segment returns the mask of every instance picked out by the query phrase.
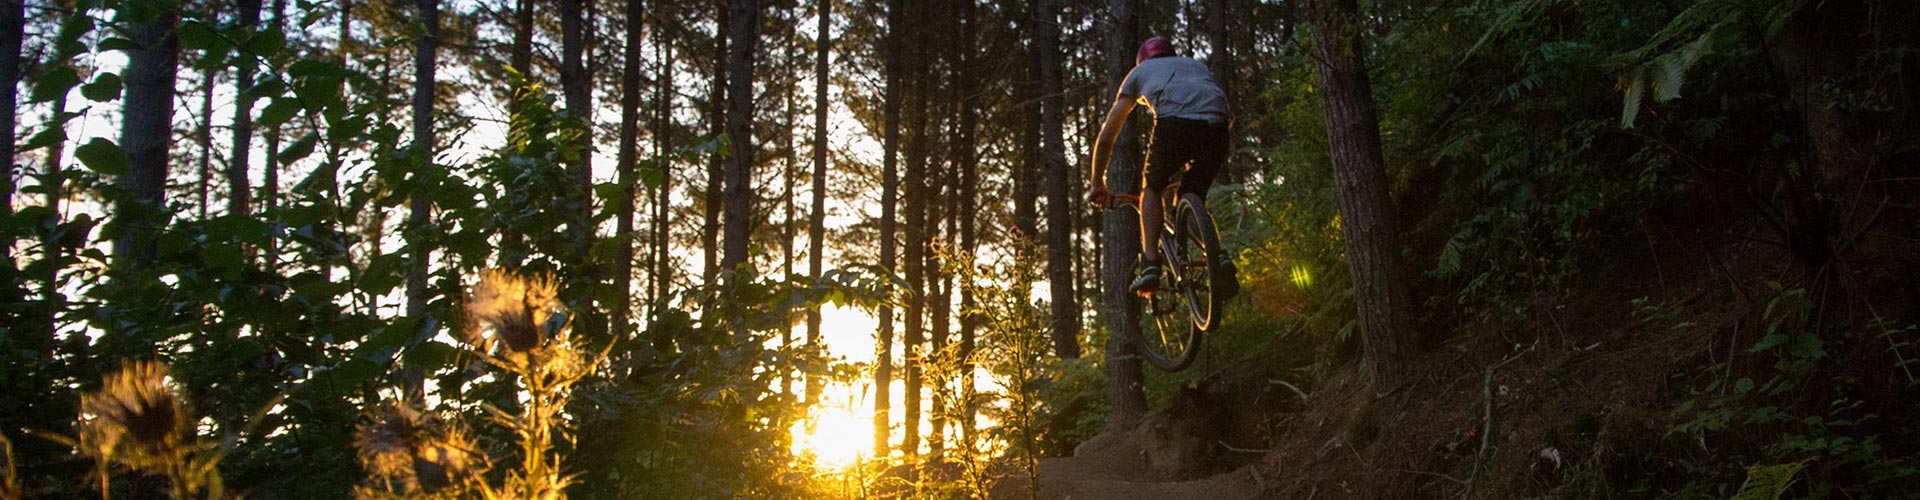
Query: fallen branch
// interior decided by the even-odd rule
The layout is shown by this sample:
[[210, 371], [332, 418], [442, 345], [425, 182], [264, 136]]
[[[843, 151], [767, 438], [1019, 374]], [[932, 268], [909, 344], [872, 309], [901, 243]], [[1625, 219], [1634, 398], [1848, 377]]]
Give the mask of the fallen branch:
[[1474, 482], [1485, 461], [1492, 431], [1493, 381], [1495, 371], [1533, 351], [1534, 347], [1529, 348], [1487, 368], [1483, 376], [1483, 418], [1480, 436], [1480, 442], [1472, 469], [1468, 478], [1463, 483], [1466, 487], [1461, 498], [1470, 498], [1474, 488]]

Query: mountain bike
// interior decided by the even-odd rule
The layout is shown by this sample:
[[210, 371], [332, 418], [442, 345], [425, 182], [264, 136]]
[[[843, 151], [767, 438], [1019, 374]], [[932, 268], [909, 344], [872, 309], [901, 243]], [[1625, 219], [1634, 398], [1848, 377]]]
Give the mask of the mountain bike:
[[[1164, 229], [1158, 243], [1166, 263], [1158, 290], [1145, 295], [1145, 305], [1154, 327], [1152, 332], [1143, 332], [1134, 339], [1145, 359], [1164, 371], [1179, 371], [1190, 365], [1197, 356], [1205, 334], [1218, 326], [1224, 298], [1216, 293], [1216, 284], [1232, 279], [1219, 263], [1222, 255], [1218, 231], [1202, 197], [1192, 193], [1180, 194], [1176, 197], [1164, 195], [1179, 193], [1177, 182], [1163, 189], [1162, 204]], [[1103, 209], [1114, 210], [1122, 206], [1141, 211], [1140, 196], [1115, 193]]]

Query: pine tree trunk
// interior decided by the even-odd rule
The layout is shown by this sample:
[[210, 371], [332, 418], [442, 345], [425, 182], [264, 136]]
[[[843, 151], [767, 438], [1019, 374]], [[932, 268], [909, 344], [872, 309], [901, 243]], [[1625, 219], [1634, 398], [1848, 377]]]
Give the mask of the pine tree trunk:
[[[533, 74], [532, 44], [534, 29], [534, 0], [516, 0], [514, 15], [514, 35], [509, 50], [510, 66], [524, 78], [531, 79]], [[503, 228], [501, 236], [501, 260], [507, 262], [519, 262], [526, 258], [529, 252], [526, 246], [524, 236], [517, 228], [511, 226]], [[519, 135], [522, 125], [512, 118], [522, 112], [518, 97], [510, 94], [508, 105], [510, 136]], [[509, 199], [519, 199], [524, 189], [519, 183], [509, 183], [505, 187]], [[517, 94], [519, 89], [510, 89]]]
[[1381, 139], [1364, 62], [1365, 48], [1355, 0], [1315, 0], [1311, 5], [1313, 50], [1318, 64], [1317, 79], [1325, 109], [1328, 138], [1340, 207], [1341, 231], [1353, 284], [1365, 354], [1376, 387], [1390, 388], [1404, 380], [1405, 370], [1403, 336], [1410, 334], [1410, 301], [1404, 269], [1397, 260], [1396, 232], [1384, 169]]
[[926, 86], [925, 62], [927, 57], [926, 44], [919, 31], [924, 25], [920, 9], [911, 9], [905, 14], [915, 29], [910, 45], [914, 56], [908, 64], [906, 86], [907, 101], [912, 104], [904, 121], [911, 135], [904, 142], [906, 170], [903, 180], [907, 187], [905, 200], [907, 223], [905, 231], [904, 277], [909, 288], [906, 300], [902, 352], [906, 373], [904, 389], [903, 453], [908, 456], [918, 456], [921, 442], [919, 427], [921, 420], [926, 308], [927, 303], [925, 270], [928, 233], [927, 203]]
[[[817, 285], [823, 270], [825, 199], [828, 154], [827, 135], [829, 59], [832, 41], [830, 37], [831, 0], [818, 0], [816, 4], [817, 29], [816, 33], [814, 77], [815, 81], [813, 155], [813, 167], [811, 175], [811, 202], [809, 212], [808, 274]], [[809, 308], [807, 316], [806, 341], [809, 348], [818, 349], [822, 319], [820, 305]], [[822, 390], [822, 385], [816, 376], [809, 375], [805, 387], [807, 401], [818, 401]]]
[[[1227, 104], [1231, 107], [1237, 102], [1235, 68], [1233, 61], [1234, 52], [1230, 40], [1231, 34], [1228, 30], [1228, 20], [1233, 13], [1229, 9], [1229, 0], [1207, 0], [1207, 31], [1209, 45], [1211, 49], [1208, 60], [1214, 79], [1221, 88]], [[1243, 182], [1248, 179], [1251, 171], [1249, 167], [1236, 164], [1230, 157], [1223, 167], [1222, 179], [1228, 182]], [[1233, 148], [1229, 148], [1230, 154]]]
[[730, 270], [747, 262], [750, 243], [754, 149], [753, 139], [754, 67], [758, 41], [759, 15], [759, 0], [732, 0], [731, 7], [728, 89], [727, 133], [732, 153], [726, 161], [725, 190], [725, 208], [723, 230], [724, 245], [721, 266]]
[[566, 109], [569, 115], [580, 121], [584, 127], [575, 144], [580, 154], [566, 166], [566, 173], [581, 204], [570, 215], [568, 226], [569, 239], [579, 261], [586, 262], [594, 231], [591, 221], [592, 213], [591, 153], [592, 139], [592, 85], [591, 70], [586, 63], [588, 30], [586, 0], [559, 0], [562, 29], [562, 62], [561, 81]]
[[[1104, 215], [1101, 289], [1105, 291], [1106, 320], [1109, 332], [1105, 348], [1111, 405], [1108, 421], [1108, 430], [1129, 429], [1145, 414], [1146, 404], [1143, 389], [1144, 374], [1133, 339], [1141, 335], [1139, 299], [1129, 290], [1134, 265], [1141, 249], [1138, 214], [1128, 211], [1111, 211]], [[1110, 4], [1111, 25], [1106, 47], [1109, 64], [1108, 84], [1103, 95], [1114, 95], [1133, 65], [1134, 46], [1139, 42], [1138, 23], [1134, 14], [1137, 0], [1112, 0]], [[1115, 143], [1106, 181], [1111, 188], [1119, 192], [1136, 192], [1140, 186], [1142, 157], [1133, 125], [1125, 125]]]
[[[436, 70], [439, 35], [439, 0], [417, 0], [418, 16], [425, 31], [416, 37], [414, 93], [412, 98], [413, 144], [411, 153], [416, 171], [432, 168], [435, 148], [435, 132], [432, 114], [437, 82]], [[414, 252], [407, 281], [406, 312], [408, 317], [419, 318], [425, 312], [428, 265], [432, 255], [424, 241], [428, 236], [422, 233], [428, 221], [432, 206], [423, 186], [416, 188], [416, 194], [412, 197], [407, 224], [410, 249]]]
[[623, 53], [620, 138], [618, 154], [618, 182], [625, 196], [618, 200], [614, 240], [620, 242], [615, 258], [613, 275], [616, 290], [620, 292], [612, 309], [610, 331], [616, 339], [627, 339], [631, 306], [633, 266], [636, 240], [634, 236], [635, 198], [639, 193], [637, 189], [637, 173], [641, 71], [642, 23], [645, 14], [643, 0], [626, 0], [625, 43]]
[[[253, 85], [256, 61], [249, 57], [242, 56], [235, 64], [236, 103], [233, 120], [230, 158], [226, 175], [229, 185], [228, 213], [237, 216], [251, 216], [252, 190], [250, 176], [252, 144], [254, 131], [253, 114], [255, 99], [246, 91]], [[261, 0], [238, 0], [238, 26], [250, 31], [259, 24], [262, 5]]]
[[212, 178], [213, 149], [212, 144], [212, 125], [213, 95], [216, 88], [218, 74], [213, 68], [201, 71], [202, 92], [198, 117], [200, 122], [195, 134], [195, 140], [199, 149], [197, 160], [197, 176], [196, 180], [198, 220], [207, 220], [210, 216], [210, 193]]
[[[24, 32], [24, 5], [22, 0], [0, 0], [0, 84], [5, 87], [0, 89], [0, 126], [0, 160], [4, 160], [4, 169], [0, 172], [0, 215], [0, 220], [12, 221], [15, 213], [13, 207], [16, 191], [20, 188], [15, 183], [17, 165], [15, 159], [17, 131], [18, 84], [20, 80], [20, 63]], [[5, 292], [0, 298], [10, 304], [26, 303], [28, 290], [23, 281], [12, 281], [4, 285]], [[31, 336], [22, 346], [38, 353], [52, 336], [48, 335], [43, 339], [38, 328], [20, 328]], [[17, 236], [13, 231], [0, 231], [0, 243], [12, 258]], [[9, 319], [17, 319], [34, 313], [7, 313]], [[10, 263], [18, 267], [18, 261]], [[37, 322], [29, 319], [23, 322]]]
[[[65, 294], [60, 292], [60, 272], [65, 266], [63, 262], [67, 249], [62, 246], [58, 234], [52, 231], [44, 231], [41, 240], [43, 256], [47, 263], [42, 276], [40, 294], [44, 303], [44, 315], [40, 319], [40, 329], [32, 334], [33, 338], [27, 343], [29, 348], [35, 348], [41, 360], [51, 360], [58, 327], [59, 316], [67, 307]], [[50, 213], [61, 214], [65, 197], [65, 187], [63, 169], [66, 141], [57, 141], [48, 146], [44, 161], [45, 205]], [[67, 99], [64, 94], [52, 99], [49, 116], [57, 116], [67, 111]], [[9, 91], [16, 92], [10, 102], [18, 102], [17, 88], [11, 86]], [[23, 9], [25, 3], [17, 1], [10, 5]], [[17, 59], [7, 68], [19, 68]], [[63, 7], [71, 8], [73, 2], [62, 2]], [[14, 143], [10, 141], [5, 147], [13, 149]], [[71, 62], [62, 61], [61, 66], [70, 66]], [[66, 39], [65, 32], [56, 35]], [[78, 11], [66, 16], [81, 15]], [[63, 32], [68, 24], [63, 20]], [[14, 79], [19, 79], [19, 74], [15, 73]]]
[[[654, 263], [656, 267], [655, 289], [651, 299], [653, 317], [657, 319], [659, 311], [666, 307], [674, 278], [674, 269], [669, 251], [671, 240], [671, 200], [673, 173], [673, 162], [668, 159], [672, 148], [672, 110], [676, 84], [673, 77], [673, 51], [665, 36], [657, 34], [655, 38], [660, 60], [656, 82], [657, 123], [653, 132], [656, 148], [656, 157], [663, 163], [658, 167], [665, 170], [661, 183], [657, 189], [655, 209]], [[657, 12], [670, 5], [656, 5]], [[661, 25], [656, 24], [656, 33], [662, 33]]]
[[1040, 58], [1041, 123], [1046, 162], [1048, 245], [1047, 271], [1051, 300], [1051, 335], [1056, 356], [1071, 359], [1080, 357], [1079, 335], [1080, 313], [1075, 292], [1073, 267], [1071, 207], [1079, 203], [1069, 190], [1069, 165], [1066, 159], [1062, 135], [1064, 115], [1062, 92], [1058, 8], [1053, 0], [1041, 0], [1036, 12], [1038, 19], [1035, 24], [1039, 31], [1037, 52]]
[[[976, 6], [972, 0], [966, 0], [961, 7], [962, 39], [954, 46], [959, 47], [956, 83], [960, 97], [958, 167], [961, 176], [956, 194], [959, 233], [958, 240], [960, 250], [971, 257], [975, 254], [977, 221], [978, 205], [978, 159], [975, 141], [977, 121], [974, 56], [977, 37], [974, 18]], [[974, 368], [973, 356], [975, 348], [977, 321], [973, 311], [975, 303], [972, 287], [967, 283], [960, 283], [960, 307], [959, 388], [961, 411], [961, 431], [963, 450], [973, 451], [976, 441], [975, 430], [976, 426]], [[963, 262], [971, 268], [975, 262]], [[961, 275], [970, 279], [971, 272]]]
[[[883, 173], [880, 227], [880, 267], [888, 273], [893, 273], [896, 258], [896, 227], [899, 179], [898, 158], [901, 147], [902, 61], [905, 0], [889, 0], [887, 10], [883, 126]], [[879, 307], [875, 380], [874, 442], [876, 458], [889, 457], [891, 448], [891, 384], [893, 377], [894, 310], [890, 304]]]
[[121, 146], [127, 153], [128, 174], [117, 178], [115, 183], [127, 193], [114, 210], [115, 224], [123, 229], [113, 246], [116, 264], [123, 272], [138, 272], [150, 267], [155, 257], [154, 237], [159, 226], [166, 222], [165, 188], [170, 164], [169, 146], [171, 141], [174, 92], [177, 75], [178, 43], [172, 32], [176, 22], [175, 14], [163, 11], [153, 22], [132, 26], [132, 40], [142, 48], [129, 51], [127, 67], [122, 74], [124, 84]]
[[[719, 155], [710, 155], [705, 196], [705, 224], [703, 228], [703, 285], [709, 288], [704, 309], [712, 309], [713, 290], [717, 288], [716, 279], [720, 268], [719, 237], [721, 229], [722, 193], [725, 186], [724, 174], [727, 160]], [[727, 70], [730, 56], [728, 30], [731, 26], [730, 20], [731, 10], [728, 0], [715, 0], [718, 19], [716, 23], [713, 80], [710, 92], [708, 121], [711, 134], [717, 139], [727, 132], [727, 115], [729, 107], [727, 103], [728, 83]]]

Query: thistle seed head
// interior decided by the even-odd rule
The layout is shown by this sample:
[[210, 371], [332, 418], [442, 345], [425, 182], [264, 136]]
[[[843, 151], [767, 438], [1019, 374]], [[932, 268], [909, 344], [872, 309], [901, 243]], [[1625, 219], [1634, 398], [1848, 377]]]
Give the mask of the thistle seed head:
[[448, 431], [436, 439], [421, 443], [414, 451], [411, 465], [418, 484], [423, 491], [434, 492], [465, 482], [485, 470], [484, 457], [479, 454], [474, 440], [465, 433], [456, 428]]
[[[495, 345], [503, 345], [511, 353], [524, 353], [544, 345], [564, 327], [564, 315], [557, 297], [557, 286], [551, 278], [543, 276], [527, 277], [501, 270], [490, 270], [483, 274], [480, 281], [469, 293], [466, 305], [466, 325], [463, 333], [466, 341], [483, 349], [489, 349]], [[549, 324], [556, 318], [560, 318], [560, 325]]]
[[378, 477], [397, 478], [404, 477], [411, 467], [411, 451], [425, 431], [425, 423], [421, 413], [407, 404], [395, 401], [388, 401], [370, 411], [356, 427], [353, 443], [359, 459], [370, 474]]
[[187, 412], [166, 364], [153, 361], [137, 361], [128, 363], [119, 371], [106, 377], [100, 390], [82, 395], [79, 423], [83, 451], [104, 459], [118, 459], [137, 469], [165, 463], [175, 456], [186, 435]]

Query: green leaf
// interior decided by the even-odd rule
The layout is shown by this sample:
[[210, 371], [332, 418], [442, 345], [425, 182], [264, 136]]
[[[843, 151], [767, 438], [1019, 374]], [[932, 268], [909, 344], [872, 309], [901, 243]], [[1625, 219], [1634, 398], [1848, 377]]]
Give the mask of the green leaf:
[[81, 79], [75, 68], [64, 66], [58, 66], [39, 77], [36, 81], [31, 93], [31, 102], [47, 102], [64, 95], [74, 87], [80, 85]]
[[278, 154], [279, 160], [283, 163], [292, 163], [304, 158], [312, 153], [318, 141], [318, 135], [313, 133], [308, 133], [284, 147]]
[[404, 355], [404, 359], [411, 369], [433, 371], [448, 367], [455, 360], [459, 350], [451, 345], [434, 341], [426, 341], [407, 350]]
[[123, 82], [119, 75], [109, 72], [104, 72], [97, 76], [94, 81], [81, 87], [82, 95], [90, 100], [98, 102], [108, 102], [119, 98], [122, 92]]
[[648, 188], [656, 188], [660, 186], [665, 182], [667, 175], [665, 167], [665, 162], [658, 158], [645, 161], [640, 164], [639, 173], [641, 182]]
[[1791, 483], [1793, 478], [1805, 465], [1807, 460], [1797, 462], [1765, 466], [1756, 465], [1748, 468], [1746, 478], [1741, 488], [1731, 499], [1735, 500], [1776, 500], [1781, 497]]
[[144, 47], [132, 40], [118, 37], [110, 37], [103, 40], [98, 44], [98, 48], [103, 51], [117, 51], [130, 52], [139, 50]]
[[270, 128], [281, 125], [288, 121], [300, 111], [301, 107], [297, 99], [281, 97], [275, 99], [263, 109], [259, 118], [259, 126]]
[[74, 152], [75, 157], [87, 168], [103, 175], [125, 175], [127, 171], [127, 156], [125, 150], [110, 140], [96, 137], [89, 142], [77, 147]]
[[176, 28], [175, 33], [178, 40], [183, 48], [194, 50], [204, 50], [213, 45], [218, 35], [213, 29], [198, 21], [186, 21]]
[[29, 151], [43, 147], [51, 146], [56, 143], [64, 142], [67, 138], [64, 127], [55, 126], [46, 128], [36, 133], [21, 145], [21, 152]]
[[279, 54], [284, 48], [286, 44], [286, 34], [277, 27], [271, 27], [255, 33], [246, 40], [245, 46], [247, 51], [252, 55], [264, 59], [270, 59]]

